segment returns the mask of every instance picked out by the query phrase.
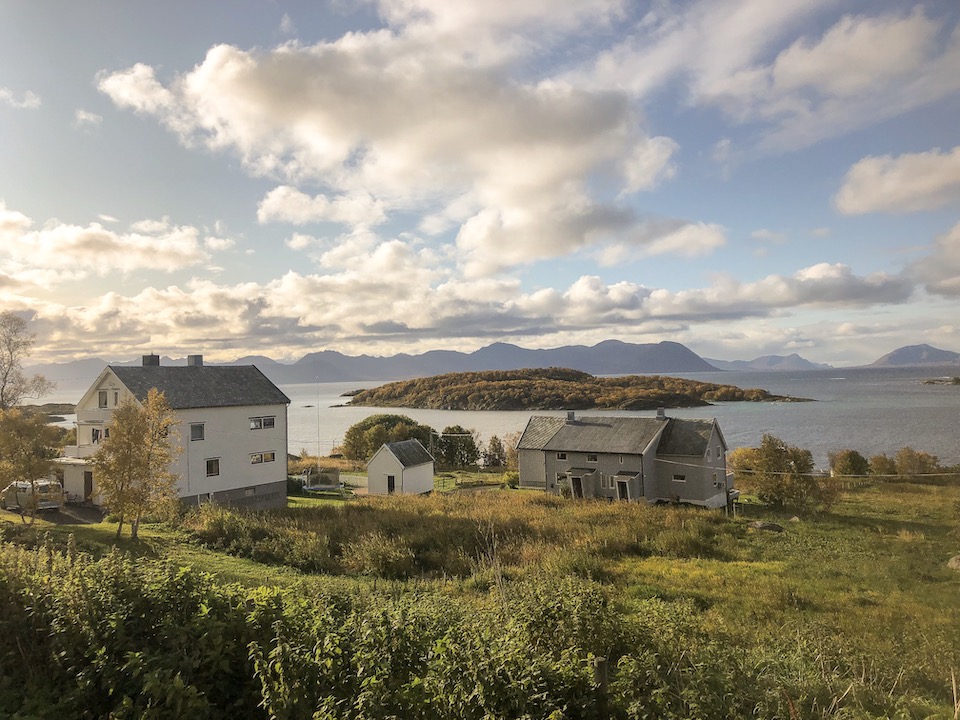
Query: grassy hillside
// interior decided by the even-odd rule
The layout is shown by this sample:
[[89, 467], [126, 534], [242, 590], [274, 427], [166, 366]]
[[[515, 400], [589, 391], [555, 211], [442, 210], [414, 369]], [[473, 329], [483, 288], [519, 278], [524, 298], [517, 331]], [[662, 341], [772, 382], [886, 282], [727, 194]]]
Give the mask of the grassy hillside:
[[389, 383], [377, 388], [360, 391], [353, 395], [352, 405], [458, 410], [609, 409], [634, 410], [705, 406], [714, 401], [785, 401], [797, 399], [772, 395], [761, 389], [748, 389], [665, 376], [640, 376], [598, 377], [579, 371], [559, 368], [493, 371], [454, 373]]
[[[567, 501], [521, 490], [308, 503], [271, 513], [245, 514], [208, 507], [173, 526], [147, 526], [142, 542], [123, 541], [121, 556], [110, 550], [110, 524], [70, 527], [40, 522], [35, 530], [23, 529], [8, 514], [0, 571], [0, 714], [48, 716], [52, 708], [67, 718], [78, 706], [122, 717], [329, 717], [491, 718], [956, 717], [952, 675], [960, 673], [960, 574], [944, 566], [960, 549], [960, 486], [881, 483], [847, 492], [831, 512], [794, 522], [750, 505], [744, 518], [681, 508]], [[752, 530], [755, 518], [780, 522], [783, 533]]]

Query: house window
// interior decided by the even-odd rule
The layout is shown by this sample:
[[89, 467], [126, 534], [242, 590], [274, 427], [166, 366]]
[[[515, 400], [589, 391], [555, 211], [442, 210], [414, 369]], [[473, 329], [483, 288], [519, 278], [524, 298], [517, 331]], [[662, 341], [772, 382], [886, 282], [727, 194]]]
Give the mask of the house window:
[[598, 462], [598, 455], [594, 453], [587, 453], [586, 458], [587, 462], [595, 463]]
[[119, 405], [119, 391], [114, 391], [113, 396], [113, 402], [114, 406]]
[[209, 477], [215, 476], [219, 476], [220, 472], [220, 467], [219, 458], [211, 458], [206, 460], [206, 476]]
[[673, 477], [673, 481], [676, 482], [686, 482], [686, 476], [682, 474], [674, 474]]
[[722, 446], [718, 446], [717, 449], [717, 459], [720, 459], [722, 456]]
[[271, 462], [275, 461], [275, 452], [264, 452], [262, 453], [252, 453], [250, 456], [250, 464], [258, 464]]
[[619, 463], [622, 464], [624, 463], [624, 457], [621, 453], [621, 455], [619, 455]]
[[103, 433], [104, 440], [105, 439], [110, 437], [110, 429], [108, 428], [104, 428]]
[[201, 441], [205, 439], [205, 427], [203, 423], [194, 423], [190, 425], [190, 441]]
[[564, 452], [558, 452], [557, 455], [557, 460], [566, 460], [568, 455]]
[[93, 428], [91, 432], [91, 438], [92, 444], [97, 444], [100, 442], [102, 435], [101, 429], [97, 428]]
[[106, 390], [99, 390], [98, 393], [98, 406], [100, 409], [107, 408], [108, 394]]
[[250, 430], [271, 429], [275, 427], [275, 416], [264, 416], [262, 417], [254, 417], [250, 418]]

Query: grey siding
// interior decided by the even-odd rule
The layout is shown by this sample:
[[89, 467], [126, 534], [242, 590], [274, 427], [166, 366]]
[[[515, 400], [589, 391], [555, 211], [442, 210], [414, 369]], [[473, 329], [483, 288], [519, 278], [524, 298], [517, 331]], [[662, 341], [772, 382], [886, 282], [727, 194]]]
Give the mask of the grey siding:
[[255, 510], [260, 510], [287, 507], [287, 494], [286, 481], [282, 481], [228, 490], [218, 491], [209, 494], [187, 496], [180, 498], [183, 503], [189, 505], [196, 505], [211, 502], [218, 504]]

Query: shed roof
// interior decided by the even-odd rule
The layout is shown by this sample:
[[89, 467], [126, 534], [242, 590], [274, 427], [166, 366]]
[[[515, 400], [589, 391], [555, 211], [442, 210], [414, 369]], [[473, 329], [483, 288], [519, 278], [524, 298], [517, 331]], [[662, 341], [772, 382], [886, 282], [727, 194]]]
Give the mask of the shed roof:
[[249, 406], [289, 404], [291, 400], [254, 365], [235, 366], [109, 366], [110, 369], [138, 400], [144, 401], [150, 389], [155, 388], [164, 393], [165, 399], [172, 409]]
[[434, 458], [430, 454], [417, 439], [407, 439], [409, 440], [385, 443], [385, 447], [394, 455], [404, 468], [412, 467], [433, 462]]

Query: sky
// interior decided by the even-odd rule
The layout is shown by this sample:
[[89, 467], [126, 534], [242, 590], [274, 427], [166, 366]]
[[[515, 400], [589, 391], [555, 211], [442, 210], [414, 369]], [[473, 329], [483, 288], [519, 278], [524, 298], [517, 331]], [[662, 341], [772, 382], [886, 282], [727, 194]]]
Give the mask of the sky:
[[212, 362], [262, 354], [286, 362], [325, 348], [353, 355], [476, 349], [500, 341], [541, 349], [613, 339], [639, 343], [678, 341], [704, 357], [730, 360], [791, 353], [833, 365], [865, 364], [900, 346], [923, 343], [960, 352], [960, 3], [950, 0], [910, 3], [897, 0], [704, 0], [688, 2], [608, 0], [382, 0], [286, 2], [264, 0], [31, 2], [0, 0], [0, 306], [29, 320], [35, 362], [201, 353]]

